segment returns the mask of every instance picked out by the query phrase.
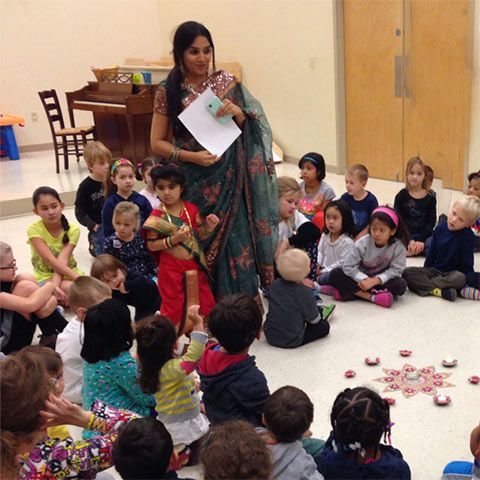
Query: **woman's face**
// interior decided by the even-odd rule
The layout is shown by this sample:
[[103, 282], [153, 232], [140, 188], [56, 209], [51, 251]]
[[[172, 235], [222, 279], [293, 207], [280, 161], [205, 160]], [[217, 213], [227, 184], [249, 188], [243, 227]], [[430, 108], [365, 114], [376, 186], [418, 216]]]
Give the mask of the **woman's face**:
[[203, 36], [197, 36], [194, 41], [183, 53], [183, 65], [185, 72], [187, 78], [193, 77], [194, 78], [207, 76], [209, 66], [212, 56], [213, 50], [207, 38]]

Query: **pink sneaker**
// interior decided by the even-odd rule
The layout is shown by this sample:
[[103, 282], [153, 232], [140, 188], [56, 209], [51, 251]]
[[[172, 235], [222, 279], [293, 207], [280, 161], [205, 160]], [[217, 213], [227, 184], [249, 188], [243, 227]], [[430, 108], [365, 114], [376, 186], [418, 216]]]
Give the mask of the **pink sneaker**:
[[389, 291], [385, 290], [381, 291], [373, 291], [372, 294], [372, 302], [376, 304], [377, 305], [387, 308], [391, 307], [393, 303], [393, 296]]
[[320, 285], [319, 287], [320, 293], [331, 296], [334, 296], [335, 288], [331, 285]]

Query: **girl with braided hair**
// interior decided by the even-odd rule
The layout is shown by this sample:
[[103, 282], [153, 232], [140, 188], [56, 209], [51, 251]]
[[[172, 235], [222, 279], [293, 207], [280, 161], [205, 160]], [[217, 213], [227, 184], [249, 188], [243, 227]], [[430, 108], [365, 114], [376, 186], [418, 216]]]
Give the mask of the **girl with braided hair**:
[[339, 394], [335, 400], [331, 414], [331, 422], [333, 430], [320, 457], [317, 461], [318, 470], [323, 474], [326, 480], [333, 479], [379, 479], [411, 480], [411, 472], [400, 451], [381, 442], [386, 440], [390, 443], [390, 431], [391, 425], [389, 407], [388, 403], [372, 390], [364, 387], [357, 387], [353, 389], [348, 388]]
[[29, 226], [27, 230], [28, 242], [31, 247], [32, 262], [35, 280], [41, 285], [50, 280], [64, 295], [56, 298], [67, 307], [69, 303], [68, 297], [71, 284], [79, 276], [84, 274], [78, 269], [73, 253], [79, 239], [80, 233], [78, 225], [69, 222], [63, 213], [65, 206], [56, 190], [47, 186], [37, 187], [33, 194], [33, 212], [41, 218]]

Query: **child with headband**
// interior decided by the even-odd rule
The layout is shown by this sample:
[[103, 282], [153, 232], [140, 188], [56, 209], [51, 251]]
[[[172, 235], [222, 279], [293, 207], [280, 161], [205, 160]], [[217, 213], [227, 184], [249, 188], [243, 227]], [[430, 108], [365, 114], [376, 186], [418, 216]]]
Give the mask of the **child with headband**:
[[302, 193], [302, 197], [299, 203], [299, 211], [309, 219], [315, 223], [320, 230], [323, 230], [324, 226], [323, 212], [328, 203], [335, 198], [335, 191], [324, 181], [326, 174], [326, 169], [324, 157], [320, 153], [310, 152], [301, 157], [298, 165], [301, 172], [301, 179], [300, 186]]
[[334, 298], [340, 300], [345, 300], [357, 297], [387, 308], [391, 306], [395, 297], [404, 294], [407, 284], [401, 276], [406, 266], [406, 248], [409, 239], [408, 234], [401, 219], [395, 210], [386, 206], [375, 208], [370, 218], [369, 227], [369, 233], [359, 239], [346, 257], [341, 268], [334, 269], [330, 274], [330, 283], [335, 287]]
[[133, 190], [135, 182], [135, 174], [133, 165], [128, 159], [121, 158], [113, 161], [110, 167], [110, 175], [107, 179], [105, 193], [106, 198], [102, 212], [102, 219], [103, 231], [105, 238], [111, 235], [115, 232], [112, 222], [113, 212], [117, 204], [123, 201], [127, 201], [135, 203], [140, 208], [140, 228], [152, 212], [152, 208], [147, 198]]

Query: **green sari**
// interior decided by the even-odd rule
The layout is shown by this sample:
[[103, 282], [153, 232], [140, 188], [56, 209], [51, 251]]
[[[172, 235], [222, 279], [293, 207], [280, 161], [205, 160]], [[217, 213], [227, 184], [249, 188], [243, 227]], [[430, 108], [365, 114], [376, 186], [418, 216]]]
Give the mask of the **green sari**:
[[[214, 234], [204, 241], [202, 245], [217, 297], [241, 292], [253, 295], [258, 294], [259, 278], [263, 286], [268, 286], [273, 280], [274, 253], [278, 242], [278, 232], [279, 216], [277, 183], [272, 152], [272, 134], [267, 119], [259, 102], [231, 75], [222, 70], [212, 74], [193, 91], [184, 87], [182, 101], [184, 109], [209, 87], [222, 100], [227, 98], [241, 108], [246, 117], [241, 134], [216, 163], [208, 167], [203, 167], [190, 163], [183, 163], [187, 178], [185, 199], [197, 205], [203, 218], [213, 213], [221, 220]], [[174, 145], [188, 151], [199, 151], [204, 149], [187, 130], [183, 135], [174, 139]], [[164, 80], [159, 86], [155, 100], [154, 111], [164, 115], [168, 114]]]

